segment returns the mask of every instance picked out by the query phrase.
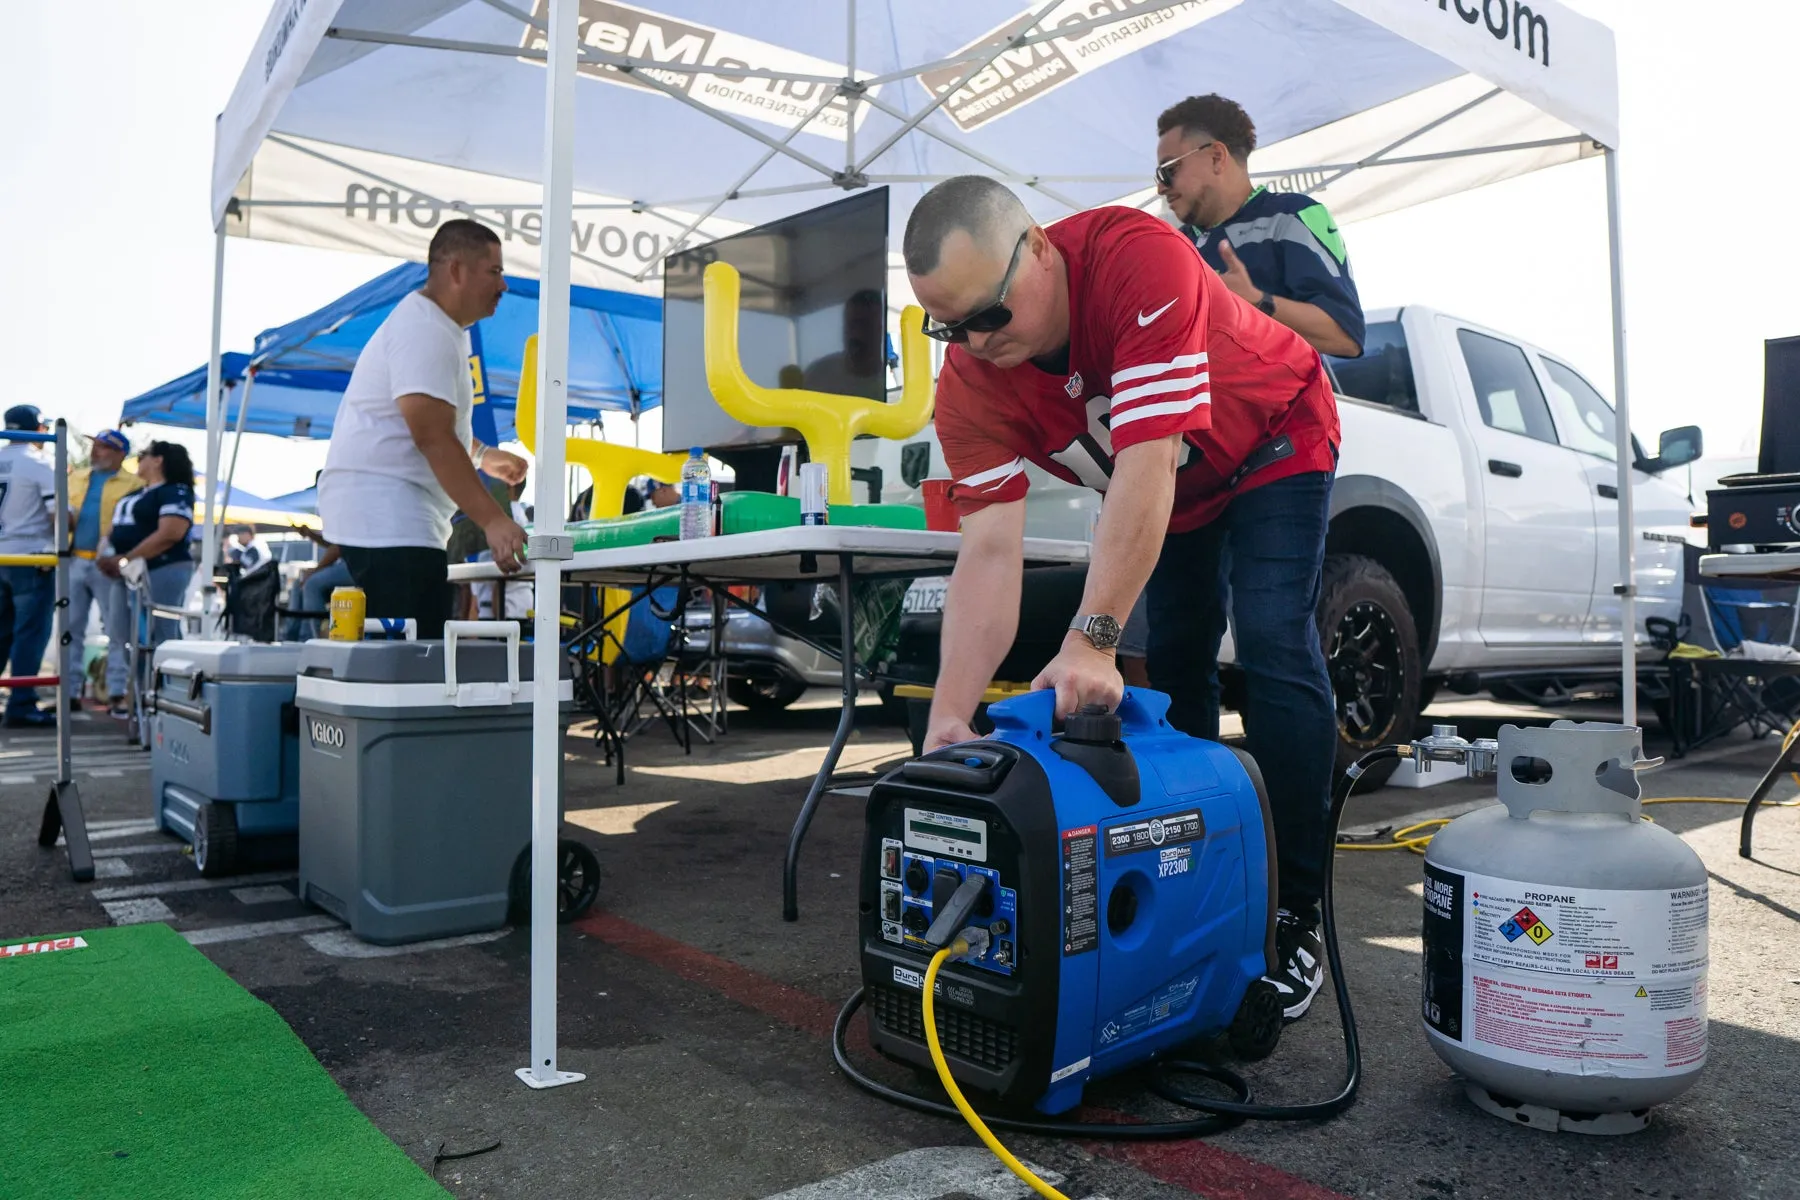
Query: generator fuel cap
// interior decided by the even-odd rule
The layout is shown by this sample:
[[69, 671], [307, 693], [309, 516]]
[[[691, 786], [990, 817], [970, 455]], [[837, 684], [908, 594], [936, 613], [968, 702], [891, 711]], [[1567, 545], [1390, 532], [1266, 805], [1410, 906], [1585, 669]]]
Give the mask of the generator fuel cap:
[[1106, 744], [1121, 741], [1123, 732], [1122, 721], [1118, 714], [1099, 704], [1090, 703], [1084, 705], [1065, 719], [1063, 738], [1068, 741], [1085, 744]]

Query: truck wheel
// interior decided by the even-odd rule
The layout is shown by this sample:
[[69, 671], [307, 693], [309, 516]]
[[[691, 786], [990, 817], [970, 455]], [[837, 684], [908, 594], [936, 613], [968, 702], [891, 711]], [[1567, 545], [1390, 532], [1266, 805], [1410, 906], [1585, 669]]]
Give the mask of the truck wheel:
[[727, 682], [727, 694], [730, 700], [751, 711], [766, 713], [784, 710], [803, 695], [807, 686], [804, 681], [783, 676], [769, 678], [753, 679], [732, 676]]
[[[1336, 769], [1340, 774], [1365, 753], [1380, 746], [1411, 739], [1421, 710], [1422, 668], [1418, 637], [1407, 599], [1390, 573], [1373, 559], [1356, 555], [1332, 555], [1325, 558], [1317, 619], [1333, 692], [1338, 726]], [[1395, 763], [1388, 761], [1370, 770], [1376, 784], [1391, 774]]]

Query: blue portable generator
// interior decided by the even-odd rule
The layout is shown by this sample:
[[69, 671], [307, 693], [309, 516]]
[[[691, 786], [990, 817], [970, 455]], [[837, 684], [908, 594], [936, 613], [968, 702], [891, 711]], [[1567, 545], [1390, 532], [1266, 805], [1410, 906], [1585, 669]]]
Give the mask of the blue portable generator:
[[861, 964], [873, 1047], [887, 1056], [930, 1069], [920, 993], [931, 953], [925, 936], [937, 915], [972, 877], [986, 880], [965, 927], [975, 927], [978, 952], [942, 967], [935, 994], [936, 1025], [951, 1073], [964, 1086], [1053, 1115], [1078, 1105], [1084, 1086], [1204, 1037], [1226, 1035], [1240, 1058], [1262, 1058], [1273, 1050], [1281, 1028], [1281, 1001], [1261, 978], [1272, 967], [1277, 893], [1267, 798], [1255, 762], [1239, 751], [1180, 733], [1167, 724], [1168, 696], [1133, 688], [1115, 714], [1083, 711], [1053, 733], [1054, 692], [1036, 691], [989, 707], [994, 734], [911, 760], [879, 780], [868, 798], [860, 903]]

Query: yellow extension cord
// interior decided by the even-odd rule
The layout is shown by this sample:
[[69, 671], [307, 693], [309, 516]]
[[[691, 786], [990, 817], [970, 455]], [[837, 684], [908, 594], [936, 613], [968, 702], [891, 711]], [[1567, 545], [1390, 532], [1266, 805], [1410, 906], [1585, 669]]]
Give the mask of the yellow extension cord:
[[1020, 1179], [1046, 1200], [1069, 1200], [1065, 1195], [1038, 1177], [1003, 1146], [966, 1100], [954, 1079], [944, 1057], [936, 1027], [934, 999], [936, 979], [940, 968], [951, 957], [968, 953], [969, 943], [959, 936], [948, 946], [936, 952], [926, 972], [923, 984], [923, 1022], [928, 1048], [941, 1082], [960, 1113], [990, 1151]]

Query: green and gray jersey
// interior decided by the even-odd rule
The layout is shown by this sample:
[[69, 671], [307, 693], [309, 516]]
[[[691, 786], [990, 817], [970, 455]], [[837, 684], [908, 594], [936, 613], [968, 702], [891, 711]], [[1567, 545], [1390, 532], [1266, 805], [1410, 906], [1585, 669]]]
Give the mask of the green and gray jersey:
[[1259, 186], [1234, 215], [1218, 226], [1205, 230], [1183, 226], [1205, 260], [1218, 271], [1225, 270], [1218, 244], [1228, 241], [1256, 287], [1282, 298], [1316, 305], [1327, 313], [1359, 347], [1364, 343], [1365, 321], [1343, 238], [1327, 208], [1304, 194], [1276, 193]]

